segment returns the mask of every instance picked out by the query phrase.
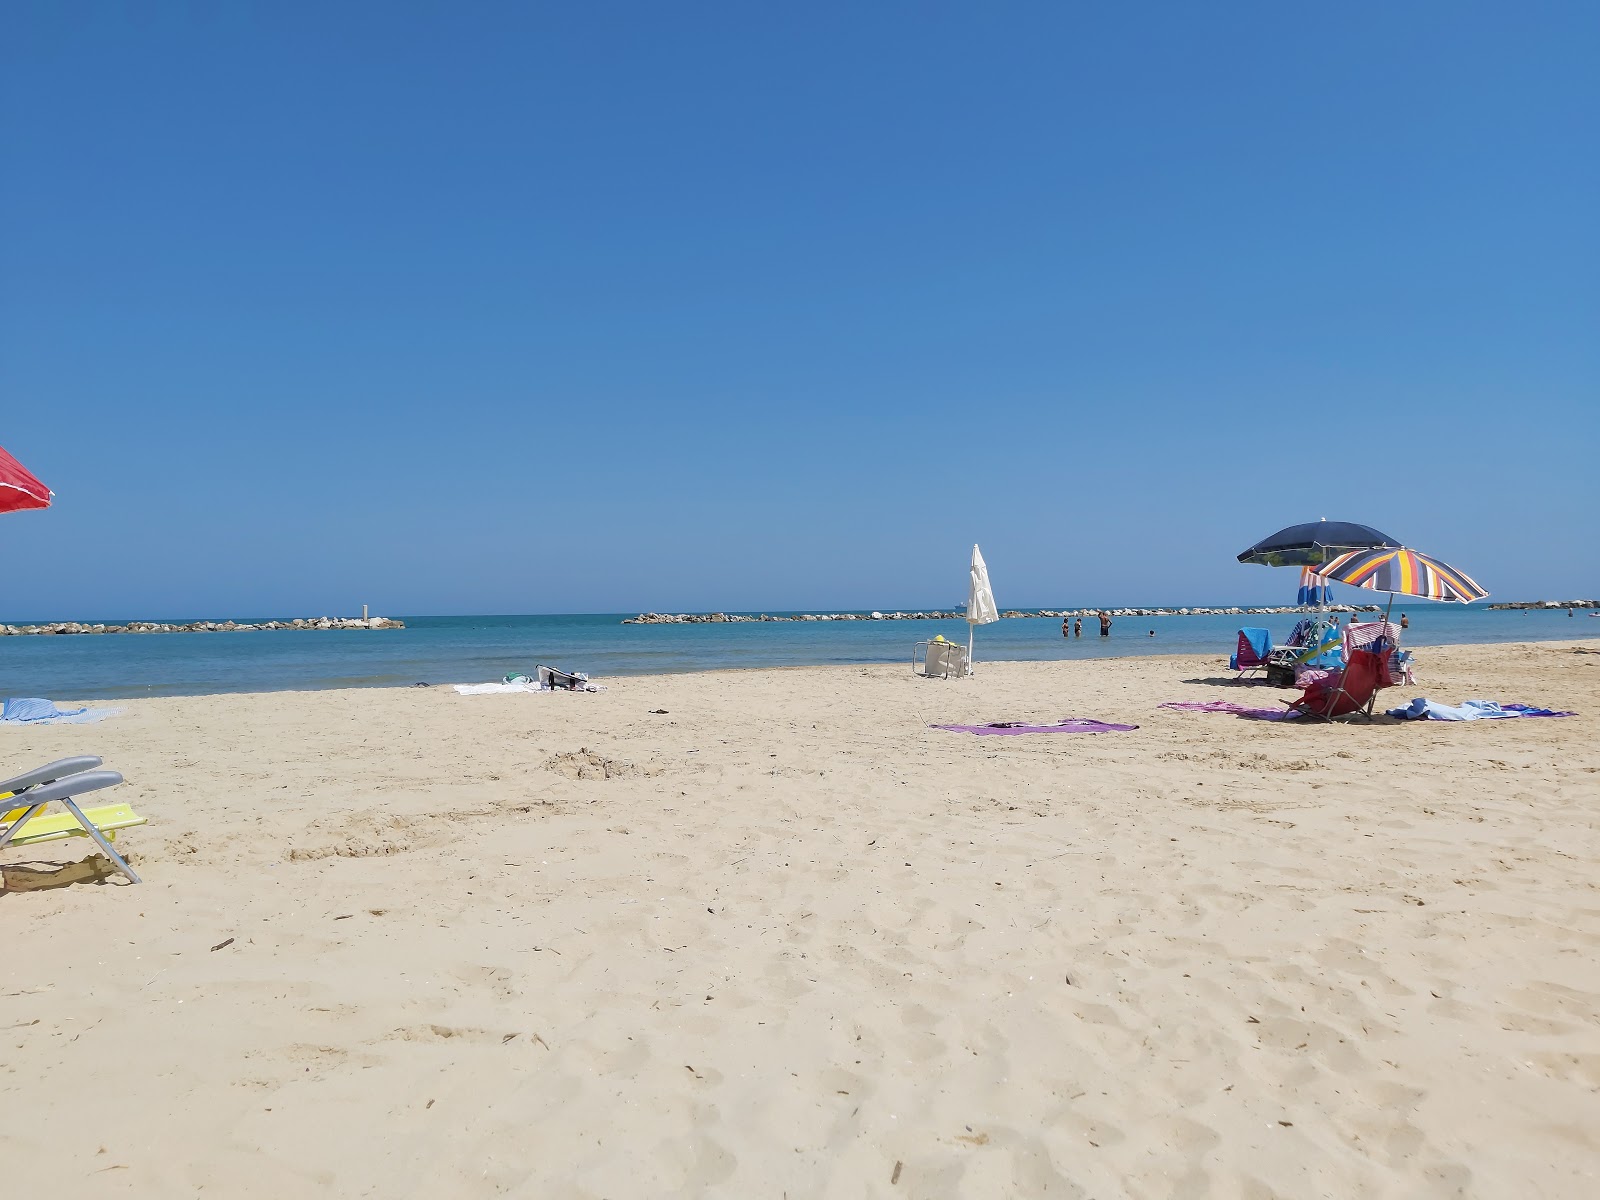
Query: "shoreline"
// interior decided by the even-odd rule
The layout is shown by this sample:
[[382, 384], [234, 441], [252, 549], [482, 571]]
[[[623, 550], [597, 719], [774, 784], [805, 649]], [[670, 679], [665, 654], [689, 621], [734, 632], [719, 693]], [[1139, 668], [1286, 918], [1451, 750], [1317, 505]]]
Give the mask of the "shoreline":
[[[949, 683], [973, 682], [979, 676], [926, 680], [912, 672], [908, 662], [879, 660], [820, 663], [766, 664], [749, 666], [717, 666], [671, 671], [632, 672], [596, 675], [593, 682], [606, 686], [622, 682], [706, 680], [721, 674], [736, 678], [767, 672], [899, 672], [916, 682]], [[457, 683], [485, 682], [481, 680], [462, 679], [438, 682], [381, 683], [353, 686], [306, 687], [208, 692], [178, 692], [83, 698], [69, 697], [57, 703], [113, 705], [136, 701], [206, 699], [237, 697], [319, 696], [341, 693], [366, 696], [395, 692], [448, 692]], [[979, 669], [1026, 666], [1076, 668], [1109, 663], [1141, 663], [1188, 660], [1199, 666], [1217, 664], [1214, 669], [1226, 673], [1228, 653], [1220, 650], [1214, 654], [1178, 651], [1117, 655], [1091, 655], [1068, 659], [978, 659]], [[1526, 651], [1549, 648], [1582, 651], [1600, 639], [1577, 638], [1514, 642], [1429, 644], [1418, 648], [1427, 656], [1439, 651], [1453, 652], [1474, 649], [1518, 649]], [[1273, 689], [1289, 696], [1296, 689]], [[1420, 683], [1403, 690], [1422, 689]]]

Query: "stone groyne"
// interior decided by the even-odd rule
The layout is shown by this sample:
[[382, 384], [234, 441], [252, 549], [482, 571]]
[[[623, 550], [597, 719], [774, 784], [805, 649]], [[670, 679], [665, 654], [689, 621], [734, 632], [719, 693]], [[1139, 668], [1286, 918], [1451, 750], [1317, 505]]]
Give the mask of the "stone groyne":
[[1587, 600], [1516, 602], [1503, 602], [1491, 604], [1487, 607], [1492, 610], [1551, 610], [1600, 608], [1600, 600], [1588, 599]]
[[[621, 623], [653, 625], [672, 624], [852, 621], [965, 620], [964, 610], [892, 611], [874, 611], [867, 613], [845, 612], [773, 616], [723, 613], [687, 614], [646, 613], [623, 619]], [[1316, 609], [1294, 606], [1269, 607], [1121, 608], [1099, 609], [1087, 608], [1064, 610], [1006, 610], [999, 615], [1003, 618], [1094, 618], [1103, 610], [1113, 618], [1189, 615], [1289, 615], [1314, 613]], [[1341, 604], [1329, 606], [1329, 612], [1379, 612], [1383, 607], [1376, 604], [1356, 605]]]
[[274, 630], [344, 630], [401, 629], [405, 627], [402, 621], [381, 617], [359, 618], [340, 618], [322, 617], [294, 619], [286, 621], [272, 620], [253, 623], [229, 621], [201, 621], [185, 623], [170, 623], [137, 621], [121, 624], [65, 622], [31, 625], [0, 625], [0, 636], [109, 634], [132, 633], [239, 632]]

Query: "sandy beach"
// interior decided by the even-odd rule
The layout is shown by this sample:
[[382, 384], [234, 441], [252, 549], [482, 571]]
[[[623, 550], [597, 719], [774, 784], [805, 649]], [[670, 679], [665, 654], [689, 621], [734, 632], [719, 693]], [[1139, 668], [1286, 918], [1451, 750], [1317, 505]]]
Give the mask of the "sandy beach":
[[[1591, 1197], [1600, 1192], [1600, 645], [1575, 642], [1428, 649], [1419, 684], [1385, 697], [1486, 698], [1578, 710], [1578, 717], [1455, 724], [1292, 725], [1156, 708], [1159, 701], [1225, 699], [1269, 706], [1289, 692], [1229, 686], [1215, 656], [984, 665], [970, 681], [919, 681], [902, 666], [812, 668], [615, 679], [605, 693], [460, 697], [444, 687], [133, 700], [103, 725], [0, 730], [0, 776], [73, 753], [97, 753], [128, 779], [116, 792], [150, 819], [119, 839], [146, 884], [97, 877], [84, 838], [3, 852], [4, 1192], [21, 1196], [724, 1197]], [[1070, 716], [1139, 725], [1127, 733], [974, 738], [927, 725]]]

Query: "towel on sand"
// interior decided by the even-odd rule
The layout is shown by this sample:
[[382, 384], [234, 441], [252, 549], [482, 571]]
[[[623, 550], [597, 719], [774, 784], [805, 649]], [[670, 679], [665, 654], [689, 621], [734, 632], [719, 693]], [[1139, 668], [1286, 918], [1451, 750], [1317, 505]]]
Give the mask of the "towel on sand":
[[1568, 712], [1561, 712], [1519, 704], [1504, 704], [1483, 700], [1468, 700], [1459, 706], [1449, 706], [1420, 697], [1413, 699], [1409, 704], [1386, 710], [1386, 716], [1406, 720], [1425, 719], [1447, 721], [1462, 721], [1486, 719], [1503, 719], [1527, 717], [1562, 717], [1576, 714]]
[[1057, 723], [1048, 725], [1032, 725], [1015, 722], [1000, 722], [983, 725], [938, 724], [929, 727], [941, 730], [970, 733], [981, 736], [990, 735], [1012, 735], [1046, 733], [1095, 733], [1129, 731], [1136, 730], [1138, 726], [1106, 723], [1091, 719], [1077, 718], [1067, 718]]
[[0, 723], [27, 725], [72, 723], [77, 724], [98, 722], [121, 711], [113, 708], [92, 710], [86, 707], [67, 710], [62, 709], [47, 699], [32, 697], [13, 697], [0, 701]]
[[525, 677], [520, 676], [511, 681], [464, 685], [453, 685], [455, 691], [462, 695], [477, 695], [561, 691], [571, 691], [597, 693], [605, 691], [605, 687], [584, 681], [581, 686], [573, 688], [555, 688], [538, 683]]

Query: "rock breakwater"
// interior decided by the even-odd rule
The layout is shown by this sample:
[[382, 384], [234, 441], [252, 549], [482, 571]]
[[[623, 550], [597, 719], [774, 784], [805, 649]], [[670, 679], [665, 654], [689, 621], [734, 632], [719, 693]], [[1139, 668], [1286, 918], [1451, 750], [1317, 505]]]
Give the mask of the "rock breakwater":
[[1490, 610], [1539, 610], [1584, 609], [1600, 608], [1600, 600], [1589, 599], [1585, 600], [1519, 602], [1503, 602], [1487, 605]]
[[64, 622], [30, 625], [0, 625], [0, 636], [171, 633], [198, 632], [242, 632], [276, 630], [348, 630], [401, 629], [405, 627], [402, 621], [381, 617], [359, 618], [341, 618], [322, 617], [257, 622], [207, 621], [172, 623], [137, 621], [119, 624]]

